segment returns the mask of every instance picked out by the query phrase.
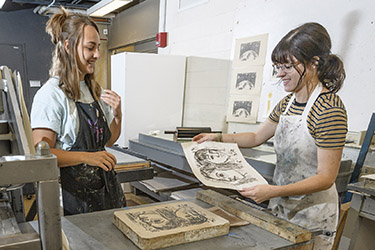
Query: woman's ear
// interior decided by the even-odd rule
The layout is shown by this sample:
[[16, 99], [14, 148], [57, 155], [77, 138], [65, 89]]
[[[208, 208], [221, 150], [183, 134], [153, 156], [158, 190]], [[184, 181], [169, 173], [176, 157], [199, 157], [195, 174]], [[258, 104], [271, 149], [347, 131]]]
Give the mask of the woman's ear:
[[313, 65], [317, 67], [319, 64], [319, 60], [321, 59], [317, 56], [314, 56], [313, 58], [314, 60]]
[[65, 51], [69, 54], [69, 40], [67, 39], [65, 40], [64, 41], [64, 47]]

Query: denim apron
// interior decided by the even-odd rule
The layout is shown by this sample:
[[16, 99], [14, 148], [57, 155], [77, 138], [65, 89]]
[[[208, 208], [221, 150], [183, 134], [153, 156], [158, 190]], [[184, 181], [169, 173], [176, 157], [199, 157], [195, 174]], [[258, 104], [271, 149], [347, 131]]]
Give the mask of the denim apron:
[[[90, 166], [86, 164], [79, 165], [60, 168], [62, 191], [64, 211], [64, 215], [70, 215], [123, 207], [126, 205], [124, 194], [119, 182], [113, 169], [107, 172], [101, 168], [96, 166]], [[105, 145], [111, 137], [111, 132], [107, 124], [104, 114], [97, 101], [90, 103], [85, 103], [75, 102], [78, 113], [79, 125], [78, 135], [75, 142], [70, 151], [75, 151], [96, 152], [105, 150]]]
[[[307, 122], [307, 117], [311, 108], [318, 97], [322, 90], [322, 85], [318, 84], [308, 101], [302, 115], [295, 115], [289, 116], [285, 115], [290, 106], [295, 98], [295, 95], [291, 98], [285, 111], [280, 117], [280, 120], [275, 133], [274, 142], [274, 146], [277, 157], [277, 161], [273, 180], [276, 185], [285, 185], [298, 182], [312, 176], [316, 175], [318, 163], [317, 154], [317, 147], [314, 139], [308, 131]], [[314, 238], [314, 249], [330, 249], [333, 243], [338, 221], [338, 195], [334, 184], [329, 189], [311, 194], [297, 196], [281, 197], [277, 197], [270, 200], [269, 207], [275, 215], [312, 231], [316, 231], [323, 230], [324, 233]]]

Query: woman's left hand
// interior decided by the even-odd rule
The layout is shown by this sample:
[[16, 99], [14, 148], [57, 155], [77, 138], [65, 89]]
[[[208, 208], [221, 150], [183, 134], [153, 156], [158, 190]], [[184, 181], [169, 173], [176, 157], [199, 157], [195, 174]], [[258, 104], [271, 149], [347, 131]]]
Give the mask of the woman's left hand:
[[122, 115], [121, 108], [121, 97], [115, 92], [111, 90], [109, 90], [105, 89], [101, 96], [102, 100], [111, 106], [113, 110], [113, 114], [116, 119], [121, 119]]
[[258, 203], [262, 203], [262, 202], [270, 199], [271, 198], [276, 197], [275, 192], [275, 188], [276, 190], [277, 186], [267, 184], [263, 184], [261, 185], [257, 185], [252, 187], [246, 188], [241, 189], [243, 190], [239, 190], [239, 193], [243, 196], [247, 197], [253, 200]]

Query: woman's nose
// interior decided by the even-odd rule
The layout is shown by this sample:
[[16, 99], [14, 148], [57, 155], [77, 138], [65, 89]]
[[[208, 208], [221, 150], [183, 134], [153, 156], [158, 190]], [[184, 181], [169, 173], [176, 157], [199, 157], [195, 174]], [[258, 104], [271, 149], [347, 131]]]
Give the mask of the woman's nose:
[[280, 68], [277, 73], [276, 77], [280, 77], [285, 76], [285, 71], [281, 68]]
[[97, 59], [101, 58], [100, 57], [100, 53], [99, 49], [96, 49], [94, 53], [94, 56], [93, 57]]

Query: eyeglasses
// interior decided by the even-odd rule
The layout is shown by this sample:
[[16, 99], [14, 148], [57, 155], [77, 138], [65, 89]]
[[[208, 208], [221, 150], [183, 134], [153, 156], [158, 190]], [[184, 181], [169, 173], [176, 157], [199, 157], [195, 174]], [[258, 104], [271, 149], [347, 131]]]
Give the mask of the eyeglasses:
[[273, 64], [273, 70], [276, 72], [280, 72], [278, 71], [282, 70], [286, 73], [288, 73], [292, 72], [293, 68], [299, 64], [301, 63], [299, 62], [295, 63], [281, 64]]

